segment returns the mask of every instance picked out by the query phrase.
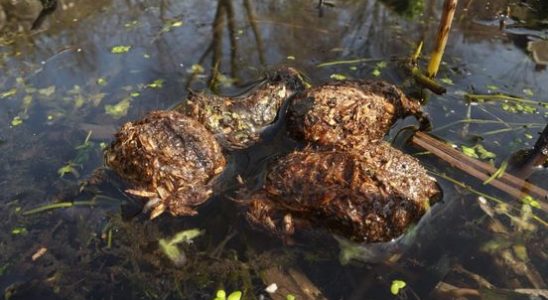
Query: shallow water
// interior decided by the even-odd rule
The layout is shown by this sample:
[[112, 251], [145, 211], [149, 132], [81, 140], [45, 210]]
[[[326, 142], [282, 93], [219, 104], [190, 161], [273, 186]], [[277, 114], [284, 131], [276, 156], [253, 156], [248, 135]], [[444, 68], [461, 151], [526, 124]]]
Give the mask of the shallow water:
[[[236, 93], [267, 69], [279, 65], [291, 65], [305, 72], [314, 85], [329, 80], [334, 73], [351, 78], [377, 78], [390, 81], [412, 92], [413, 83], [397, 62], [410, 54], [419, 40], [425, 41], [425, 55], [431, 51], [443, 1], [411, 1], [415, 9], [392, 5], [398, 1], [336, 1], [320, 10], [314, 1], [102, 1], [63, 1], [37, 32], [27, 30], [37, 12], [22, 14], [6, 9], [8, 18], [0, 33], [0, 198], [4, 208], [0, 212], [0, 287], [5, 296], [13, 299], [48, 298], [54, 299], [155, 298], [213, 299], [216, 289], [243, 290], [247, 299], [262, 295], [269, 279], [261, 280], [260, 272], [274, 265], [298, 268], [330, 299], [390, 298], [390, 283], [395, 279], [407, 281], [406, 297], [430, 298], [435, 285], [444, 280], [461, 287], [478, 287], [453, 270], [457, 265], [480, 275], [500, 289], [532, 288], [539, 284], [533, 273], [546, 278], [545, 224], [530, 220], [536, 230], [525, 230], [509, 219], [520, 216], [520, 202], [452, 169], [445, 164], [407, 145], [404, 150], [418, 155], [431, 171], [447, 174], [509, 204], [509, 213], [494, 215], [506, 228], [506, 234], [489, 230], [490, 219], [480, 208], [476, 196], [439, 177], [445, 197], [404, 242], [376, 247], [362, 247], [348, 264], [341, 266], [339, 243], [324, 233], [304, 234], [294, 246], [287, 246], [244, 223], [241, 210], [221, 195], [208, 202], [196, 218], [174, 218], [167, 216], [151, 221], [137, 214], [136, 200], [123, 194], [124, 184], [107, 171], [107, 181], [78, 193], [79, 185], [103, 165], [101, 147], [112, 141], [112, 135], [125, 121], [137, 119], [150, 110], [170, 108], [185, 99], [188, 88], [199, 90], [208, 88], [220, 93]], [[536, 105], [529, 109], [497, 101], [468, 104], [464, 94], [504, 93], [548, 103], [548, 71], [545, 63], [534, 59], [546, 57], [548, 32], [547, 8], [544, 1], [529, 1], [519, 6], [512, 1], [461, 1], [438, 77], [448, 89], [446, 96], [429, 95], [424, 109], [429, 113], [435, 135], [459, 146], [479, 143], [495, 155], [496, 167], [520, 149], [532, 148], [548, 117], [546, 106]], [[292, 143], [281, 138], [234, 155], [240, 172], [260, 172], [270, 154], [288, 151]], [[157, 241], [189, 228], [206, 229], [206, 233], [184, 248], [187, 263], [177, 267], [159, 250]], [[526, 247], [525, 274], [515, 274], [510, 265], [499, 262], [502, 249], [508, 249], [517, 258], [516, 244]], [[59, 201], [92, 201], [96, 202], [27, 215], [21, 212]], [[539, 169], [529, 178], [532, 183], [547, 188], [547, 169]], [[500, 14], [510, 4], [513, 18], [504, 30], [499, 29]], [[496, 251], [483, 250], [489, 241], [502, 241]], [[390, 136], [405, 125], [416, 124], [411, 119], [399, 123]], [[398, 260], [390, 259], [386, 252], [404, 252]], [[42, 246], [48, 252], [33, 261], [32, 257]], [[534, 208], [533, 212], [543, 219], [546, 213]], [[463, 122], [467, 118], [487, 121]], [[339, 61], [326, 67], [319, 64]]]

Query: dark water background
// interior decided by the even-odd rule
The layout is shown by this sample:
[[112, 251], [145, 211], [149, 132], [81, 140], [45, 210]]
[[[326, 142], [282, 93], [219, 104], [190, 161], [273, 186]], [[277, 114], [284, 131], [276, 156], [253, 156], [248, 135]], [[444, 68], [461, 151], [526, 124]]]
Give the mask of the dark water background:
[[[399, 297], [430, 298], [437, 283], [446, 280], [457, 286], [477, 288], [453, 268], [461, 266], [488, 279], [496, 288], [540, 288], [532, 273], [547, 277], [545, 224], [529, 220], [534, 228], [524, 229], [516, 220], [522, 216], [520, 202], [463, 175], [430, 156], [418, 154], [430, 171], [444, 173], [508, 204], [508, 212], [494, 215], [507, 229], [505, 233], [490, 230], [491, 219], [479, 207], [477, 196], [439, 177], [445, 197], [422, 222], [397, 260], [385, 261], [394, 244], [355, 249], [378, 250], [377, 262], [358, 250], [357, 258], [341, 266], [338, 241], [322, 233], [305, 234], [297, 245], [289, 247], [244, 223], [241, 210], [221, 195], [208, 203], [196, 218], [174, 218], [165, 216], [150, 222], [143, 216], [129, 217], [135, 210], [135, 200], [125, 196], [123, 183], [107, 172], [108, 181], [78, 194], [79, 184], [102, 166], [102, 146], [111, 142], [113, 133], [126, 121], [136, 119], [153, 109], [166, 109], [185, 99], [187, 88], [206, 89], [215, 69], [221, 73], [213, 90], [232, 94], [247, 82], [257, 79], [263, 70], [280, 65], [291, 65], [303, 71], [315, 85], [329, 80], [335, 73], [351, 78], [376, 78], [393, 82], [410, 91], [413, 83], [396, 62], [410, 55], [418, 41], [424, 40], [427, 55], [433, 47], [443, 1], [335, 1], [319, 10], [316, 1], [132, 1], [63, 1], [37, 32], [27, 31], [38, 11], [10, 8], [7, 0], [0, 0], [8, 17], [0, 22], [0, 213], [0, 289], [8, 299], [214, 299], [215, 289], [242, 290], [246, 299], [267, 295], [261, 272], [273, 266], [295, 267], [308, 277], [329, 299], [379, 299], [392, 297], [389, 291], [393, 279], [405, 280], [408, 286]], [[548, 31], [548, 7], [545, 1], [468, 1], [460, 2], [439, 77], [449, 91], [444, 96], [429, 95], [425, 108], [433, 124], [433, 134], [459, 146], [479, 143], [497, 156], [493, 161], [497, 166], [518, 150], [531, 148], [547, 120], [547, 108], [535, 104], [529, 111], [498, 101], [469, 104], [464, 94], [504, 93], [548, 103], [547, 43]], [[183, 266], [176, 266], [159, 251], [157, 241], [189, 228], [207, 229], [191, 246], [181, 246], [188, 260]], [[267, 153], [287, 150], [287, 145], [274, 142], [234, 156], [244, 168], [260, 168]], [[516, 244], [525, 247], [528, 256], [522, 260], [526, 270], [519, 275], [509, 264], [500, 263], [502, 250], [508, 249], [517, 257]], [[22, 212], [57, 201], [92, 201], [94, 205], [81, 205], [24, 216]], [[539, 170], [528, 179], [535, 184], [547, 188], [547, 170]], [[512, 9], [506, 30], [499, 29], [499, 20], [509, 5]], [[321, 67], [322, 62], [363, 59], [363, 61]], [[44, 246], [48, 251], [34, 262], [30, 257]], [[113, 54], [117, 46], [132, 46], [126, 53]], [[497, 250], [485, 250], [487, 242], [499, 242]], [[489, 120], [481, 123], [462, 122], [466, 119]], [[414, 154], [421, 151], [406, 145], [405, 150]], [[396, 128], [415, 123], [411, 120], [404, 120]], [[545, 218], [543, 211], [533, 210], [541, 218]]]

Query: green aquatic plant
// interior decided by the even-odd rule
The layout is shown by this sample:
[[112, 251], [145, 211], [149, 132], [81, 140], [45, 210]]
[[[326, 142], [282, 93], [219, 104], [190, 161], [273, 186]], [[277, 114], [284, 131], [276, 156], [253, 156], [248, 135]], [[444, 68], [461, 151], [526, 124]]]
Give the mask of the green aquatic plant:
[[229, 294], [228, 297], [225, 291], [226, 290], [218, 290], [216, 293], [216, 297], [212, 300], [240, 300], [242, 297], [242, 292], [240, 291], [235, 291]]
[[177, 266], [183, 265], [186, 261], [186, 257], [184, 253], [178, 248], [178, 244], [185, 243], [190, 243], [197, 237], [204, 234], [205, 232], [204, 230], [196, 229], [190, 229], [181, 231], [176, 234], [170, 239], [159, 239], [158, 243], [163, 253]]
[[390, 287], [390, 292], [394, 295], [398, 295], [402, 289], [406, 287], [406, 282], [402, 280], [393, 280]]
[[111, 53], [116, 54], [123, 54], [129, 52], [132, 47], [133, 46], [125, 45], [118, 45], [120, 46], [115, 46], [111, 48]]

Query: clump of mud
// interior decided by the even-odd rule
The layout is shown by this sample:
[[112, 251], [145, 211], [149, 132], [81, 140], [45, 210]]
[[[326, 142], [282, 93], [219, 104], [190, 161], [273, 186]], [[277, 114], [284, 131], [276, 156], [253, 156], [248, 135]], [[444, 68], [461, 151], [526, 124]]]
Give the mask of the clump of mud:
[[334, 83], [329, 83], [307, 90], [293, 99], [288, 112], [288, 128], [291, 135], [297, 139], [315, 143], [321, 145], [329, 145], [344, 149], [360, 147], [379, 141], [383, 138], [397, 119], [411, 114], [422, 118], [420, 103], [409, 98], [398, 88], [388, 83], [381, 81], [341, 81]]
[[132, 183], [135, 187], [127, 192], [149, 199], [146, 208], [152, 208], [151, 218], [157, 216], [166, 210], [176, 216], [197, 214], [194, 208], [207, 200], [212, 192], [211, 181], [217, 174], [221, 173], [226, 163], [220, 145], [209, 131], [199, 122], [174, 111], [156, 111], [148, 114], [141, 120], [124, 124], [116, 135], [116, 139], [106, 151], [105, 156], [106, 163], [124, 179]]
[[425, 170], [415, 158], [405, 154], [384, 142], [362, 151], [320, 150], [309, 148], [291, 153], [273, 164], [267, 174], [263, 188], [249, 196], [250, 202], [247, 218], [253, 224], [279, 236], [288, 236], [301, 226], [322, 227], [336, 233], [358, 242], [384, 242], [400, 236], [412, 224], [419, 220], [429, 207], [430, 201], [438, 196], [440, 192], [435, 180], [427, 174]]
[[191, 93], [186, 102], [175, 109], [181, 112], [201, 123], [218, 138], [219, 142], [227, 149], [240, 149], [249, 147], [259, 141], [261, 134], [265, 128], [274, 123], [285, 101], [295, 94], [304, 90], [305, 86], [302, 76], [296, 69], [283, 67], [267, 74], [266, 78], [249, 92], [235, 97], [226, 97], [203, 93]]

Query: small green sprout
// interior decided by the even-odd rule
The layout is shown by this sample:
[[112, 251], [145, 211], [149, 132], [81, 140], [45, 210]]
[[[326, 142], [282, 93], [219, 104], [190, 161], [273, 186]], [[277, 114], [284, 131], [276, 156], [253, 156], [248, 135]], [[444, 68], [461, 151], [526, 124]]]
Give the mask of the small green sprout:
[[406, 282], [401, 280], [393, 280], [390, 288], [390, 292], [394, 295], [398, 295], [401, 289], [405, 288], [406, 286]]
[[340, 74], [334, 73], [336, 74], [332, 74], [331, 73], [330, 78], [334, 80], [340, 80], [338, 81], [344, 80], [348, 77], [344, 76], [346, 75]]
[[164, 80], [162, 79], [158, 79], [156, 80], [151, 83], [147, 84], [148, 89], [149, 88], [158, 89], [163, 87]]
[[11, 97], [15, 95], [16, 95], [17, 91], [16, 87], [11, 89], [4, 92], [0, 93], [0, 99], [3, 99]]
[[111, 52], [111, 53], [116, 54], [123, 54], [129, 52], [131, 48], [131, 46], [127, 46], [121, 45], [120, 46], [116, 46], [112, 47]]
[[16, 116], [12, 119], [11, 124], [14, 127], [21, 125], [23, 122], [22, 118], [20, 116]]
[[24, 227], [16, 227], [14, 228], [13, 228], [11, 232], [13, 236], [14, 235], [24, 235], [28, 233], [27, 229]]
[[231, 293], [227, 298], [226, 293], [224, 290], [218, 290], [216, 293], [216, 297], [212, 300], [240, 300], [242, 296], [242, 292], [240, 291], [235, 291]]

